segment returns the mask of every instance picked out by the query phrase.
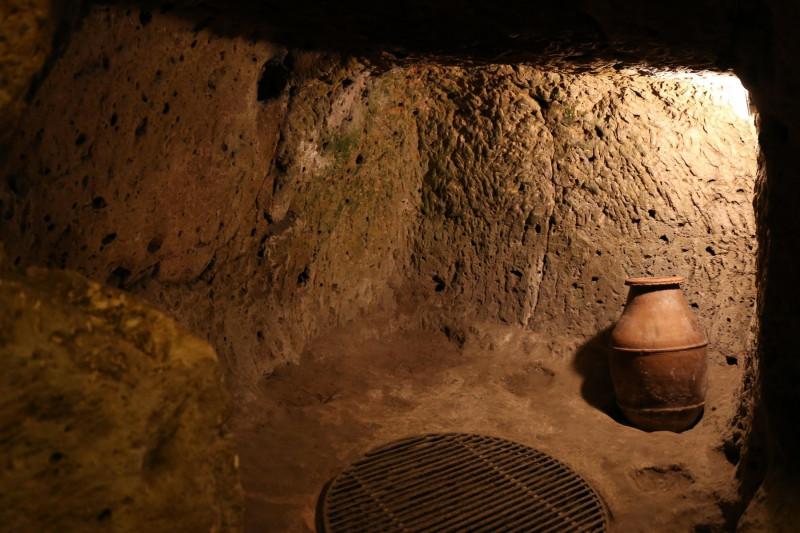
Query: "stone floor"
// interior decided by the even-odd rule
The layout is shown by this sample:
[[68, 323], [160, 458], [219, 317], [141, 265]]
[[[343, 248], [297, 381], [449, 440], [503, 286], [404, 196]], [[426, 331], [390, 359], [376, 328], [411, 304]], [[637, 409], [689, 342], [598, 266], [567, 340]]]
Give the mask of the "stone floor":
[[733, 395], [739, 375], [735, 366], [711, 365], [706, 411], [695, 427], [681, 434], [664, 432], [646, 433], [623, 424], [615, 412], [601, 336], [582, 345], [577, 341], [545, 341], [528, 332], [505, 326], [478, 325], [463, 347], [448, 340], [444, 334], [409, 332], [369, 339], [345, 327], [311, 343], [300, 364], [283, 367], [263, 379], [256, 394], [240, 402], [231, 424], [240, 443], [241, 478], [247, 496], [246, 532], [315, 531], [318, 501], [323, 486], [341, 470], [371, 448], [402, 437], [433, 432], [473, 432], [510, 439], [547, 452], [572, 467], [598, 490], [608, 507], [615, 532], [726, 531], [724, 510], [735, 496], [734, 469], [722, 452], [722, 437], [734, 407]]

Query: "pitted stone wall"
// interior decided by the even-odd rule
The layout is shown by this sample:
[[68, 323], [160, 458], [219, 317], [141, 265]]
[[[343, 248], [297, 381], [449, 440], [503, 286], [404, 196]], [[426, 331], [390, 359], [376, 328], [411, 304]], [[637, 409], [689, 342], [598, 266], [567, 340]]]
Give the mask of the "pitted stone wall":
[[96, 6], [37, 93], [4, 167], [2, 236], [14, 261], [70, 268], [142, 294], [214, 344], [228, 371], [251, 379], [286, 362], [297, 361], [305, 343], [324, 329], [358, 320], [374, 331], [413, 325], [444, 329], [463, 341], [472, 320], [521, 325], [554, 342], [553, 351], [565, 354], [615, 321], [625, 297], [625, 276], [675, 274], [687, 276], [686, 292], [716, 348], [715, 362], [734, 364], [744, 353], [754, 305], [754, 227], [751, 206], [755, 141], [752, 125], [721, 106], [714, 92], [685, 80], [638, 77], [634, 74], [550, 74], [528, 67], [491, 66], [472, 68], [421, 65], [383, 70], [362, 61], [291, 50], [194, 24], [176, 14]]

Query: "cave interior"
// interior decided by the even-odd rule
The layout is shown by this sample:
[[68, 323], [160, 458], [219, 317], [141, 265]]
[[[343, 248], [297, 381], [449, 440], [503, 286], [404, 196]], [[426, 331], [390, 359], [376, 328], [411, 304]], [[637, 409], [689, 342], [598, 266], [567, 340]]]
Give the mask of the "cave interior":
[[[602, 495], [613, 531], [795, 531], [800, 525], [797, 328], [798, 185], [792, 177], [799, 140], [796, 130], [800, 10], [787, 0], [701, 1], [645, 5], [627, 0], [559, 3], [347, 2], [13, 2], [2, 16], [6, 47], [0, 47], [0, 197], [2, 386], [0, 454], [7, 491], [0, 492], [0, 520], [16, 531], [317, 531], [322, 490], [341, 469], [378, 445], [415, 434], [459, 432], [499, 436], [547, 452], [572, 467]], [[645, 432], [631, 426], [617, 409], [608, 369], [608, 335], [625, 307], [627, 277], [684, 275], [683, 295], [710, 341], [705, 413], [689, 431]]]

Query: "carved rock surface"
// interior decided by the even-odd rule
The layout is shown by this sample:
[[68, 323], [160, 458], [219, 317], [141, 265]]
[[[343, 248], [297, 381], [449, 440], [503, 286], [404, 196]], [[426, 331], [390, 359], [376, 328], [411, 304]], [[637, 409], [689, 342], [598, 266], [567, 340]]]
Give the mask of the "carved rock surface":
[[241, 492], [237, 476], [234, 442], [222, 425], [227, 403], [214, 353], [210, 346], [132, 296], [96, 284], [72, 272], [31, 268], [26, 273], [4, 272], [0, 278], [0, 463], [0, 522], [4, 531], [27, 532], [56, 531], [105, 531], [222, 532], [240, 529]]
[[229, 31], [197, 24], [178, 14], [95, 6], [47, 77], [15, 138], [0, 193], [5, 221], [0, 236], [19, 263], [73, 268], [94, 279], [124, 286], [150, 300], [214, 345], [226, 370], [248, 384], [286, 362], [297, 362], [307, 342], [330, 327], [378, 318], [383, 330], [411, 325], [446, 331], [462, 341], [473, 320], [521, 325], [541, 333], [557, 355], [613, 323], [623, 304], [625, 276], [671, 274], [688, 276], [686, 291], [710, 337], [719, 364], [743, 359], [753, 310], [755, 241], [751, 202], [755, 171], [755, 135], [752, 124], [728, 112], [711, 89], [678, 79], [647, 78], [629, 74], [604, 75], [549, 73], [526, 66], [447, 67], [426, 64], [382, 70], [353, 58], [288, 50]]
[[42, 0], [16, 0], [4, 2], [0, 7], [0, 147], [11, 136], [24, 107], [24, 98], [32, 80], [40, 71], [50, 50], [55, 25], [53, 20], [52, 7], [53, 2]]
[[[601, 76], [546, 73], [521, 66], [478, 70], [437, 70], [421, 83], [419, 108], [420, 156], [423, 162], [422, 215], [414, 250], [421, 281], [429, 281], [425, 297], [445, 325], [455, 332], [471, 319], [522, 325], [553, 338], [587, 337], [610, 326], [620, 315], [626, 292], [624, 278], [642, 275], [686, 275], [686, 292], [711, 340], [716, 364], [725, 364], [725, 356], [743, 357], [755, 300], [755, 228], [752, 201], [756, 170], [756, 141], [753, 123], [735, 115], [720, 97], [719, 88], [687, 80], [623, 75]], [[429, 279], [443, 280], [436, 291]]]
[[[364, 60], [270, 45], [243, 17], [207, 19], [207, 12], [94, 5], [33, 98], [0, 171], [0, 237], [18, 264], [73, 268], [94, 279], [126, 287], [166, 311], [217, 349], [224, 370], [248, 386], [282, 365], [298, 362], [307, 342], [336, 325], [365, 323], [368, 335], [409, 325], [444, 331], [456, 341], [483, 337], [485, 323], [521, 326], [540, 335], [536, 353], [565, 358], [617, 318], [624, 298], [622, 280], [631, 274], [683, 274], [690, 278], [685, 291], [710, 339], [714, 364], [746, 383], [732, 448], [739, 448], [751, 413], [755, 378], [750, 323], [754, 313], [753, 127], [720, 108], [713, 93], [680, 80], [647, 79], [612, 71], [610, 64], [710, 67], [733, 65], [750, 87], [761, 114], [761, 184], [760, 225], [763, 259], [762, 293], [769, 410], [787, 422], [797, 359], [785, 356], [786, 331], [794, 331], [796, 216], [794, 102], [795, 6], [777, 1], [740, 6], [733, 14], [697, 3], [685, 9], [656, 7], [659, 17], [631, 2], [597, 4], [591, 20], [577, 12], [556, 20], [553, 34], [506, 29], [479, 57], [483, 67], [463, 68], [482, 43], [457, 51], [448, 31], [449, 50], [423, 47], [422, 63], [372, 64]], [[541, 69], [574, 62], [596, 74], [572, 74], [486, 63], [536, 60]], [[800, 432], [789, 422], [773, 426], [778, 441], [792, 442]], [[289, 9], [269, 14], [274, 24], [307, 20]], [[461, 58], [461, 67], [426, 62], [440, 51]], [[501, 15], [524, 27], [532, 21], [499, 7]], [[344, 31], [315, 9], [314, 16], [333, 32]], [[492, 28], [481, 15], [475, 29]], [[554, 34], [556, 46], [537, 46]]]

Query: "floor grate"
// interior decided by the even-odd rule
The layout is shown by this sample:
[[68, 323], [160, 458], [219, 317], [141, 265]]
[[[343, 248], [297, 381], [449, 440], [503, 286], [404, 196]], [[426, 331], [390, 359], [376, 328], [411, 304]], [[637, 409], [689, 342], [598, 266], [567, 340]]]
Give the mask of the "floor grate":
[[410, 532], [450, 532], [459, 531], [508, 532], [515, 531], [546, 532], [607, 532], [607, 518], [605, 508], [598, 495], [590, 485], [567, 466], [546, 454], [526, 446], [498, 438], [467, 434], [433, 434], [399, 440], [371, 451], [335, 478], [324, 496], [322, 522], [326, 533], [387, 531]]

